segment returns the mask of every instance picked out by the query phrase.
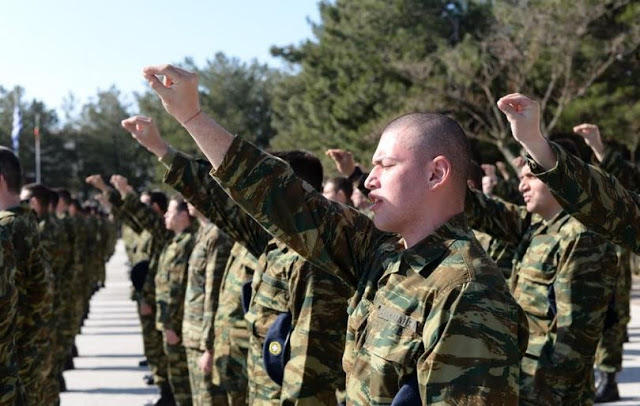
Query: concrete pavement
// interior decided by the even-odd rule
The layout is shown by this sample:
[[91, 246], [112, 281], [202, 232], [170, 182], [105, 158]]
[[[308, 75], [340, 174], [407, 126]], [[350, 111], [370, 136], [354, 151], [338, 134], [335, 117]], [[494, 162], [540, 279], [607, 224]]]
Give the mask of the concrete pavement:
[[[119, 241], [116, 248], [116, 252], [107, 265], [107, 278], [106, 287], [96, 294], [92, 300], [89, 317], [76, 340], [80, 356], [74, 360], [76, 369], [64, 373], [68, 389], [61, 397], [61, 406], [130, 406], [141, 405], [157, 396], [157, 387], [145, 385], [141, 378], [148, 372], [145, 368], [138, 367], [138, 363], [143, 357], [141, 332], [134, 302], [129, 300], [130, 284], [125, 263], [126, 257], [123, 244]], [[630, 342], [625, 345], [624, 360], [624, 370], [619, 376], [619, 387], [623, 400], [609, 405], [640, 406], [640, 279], [635, 279], [634, 284], [631, 323], [629, 327]]]

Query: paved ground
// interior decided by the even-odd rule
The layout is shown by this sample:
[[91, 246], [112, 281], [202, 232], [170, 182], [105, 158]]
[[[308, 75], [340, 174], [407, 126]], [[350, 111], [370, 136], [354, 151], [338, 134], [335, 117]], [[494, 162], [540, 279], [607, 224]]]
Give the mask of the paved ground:
[[129, 300], [130, 285], [125, 264], [126, 256], [121, 240], [116, 247], [116, 252], [107, 265], [107, 275], [106, 288], [101, 289], [92, 299], [89, 317], [76, 341], [80, 357], [75, 358], [75, 369], [64, 373], [69, 392], [61, 393], [61, 406], [132, 406], [141, 405], [157, 396], [155, 387], [147, 386], [142, 380], [143, 375], [147, 372], [145, 368], [139, 368], [138, 363], [143, 357], [141, 331], [134, 303]]
[[[61, 395], [61, 406], [132, 406], [141, 405], [156, 396], [157, 390], [144, 384], [141, 377], [148, 371], [137, 366], [142, 357], [142, 343], [139, 324], [134, 303], [128, 299], [130, 283], [128, 279], [123, 244], [119, 241], [115, 254], [107, 266], [107, 286], [95, 295], [91, 303], [90, 315], [83, 328], [82, 333], [76, 340], [80, 355], [75, 361], [76, 369], [64, 373], [69, 391]], [[609, 405], [640, 405], [640, 280], [636, 279], [634, 285], [631, 323], [629, 327], [630, 342], [625, 345], [624, 362], [624, 371], [619, 375], [620, 389], [623, 400]]]

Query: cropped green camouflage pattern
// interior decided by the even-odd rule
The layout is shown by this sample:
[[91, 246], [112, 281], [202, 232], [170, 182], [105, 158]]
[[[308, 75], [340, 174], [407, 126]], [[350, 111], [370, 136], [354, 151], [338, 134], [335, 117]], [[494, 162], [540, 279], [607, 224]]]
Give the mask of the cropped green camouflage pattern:
[[567, 153], [559, 146], [550, 142], [551, 147], [556, 153], [558, 160], [556, 166], [550, 170], [546, 171], [530, 158], [528, 159], [531, 170], [537, 177], [545, 183], [565, 210], [587, 227], [602, 235], [615, 243], [631, 248], [636, 254], [640, 253], [640, 195], [626, 189], [614, 176], [586, 163], [578, 158]]
[[397, 236], [376, 230], [371, 220], [356, 210], [329, 201], [295, 176], [288, 165], [236, 137], [219, 169], [212, 173], [233, 199], [265, 227], [269, 232], [325, 271], [339, 277], [357, 291], [350, 300], [345, 353], [343, 363], [347, 378], [347, 403], [354, 405], [389, 405], [404, 381], [417, 374], [422, 404], [518, 404], [519, 362], [527, 343], [526, 317], [509, 292], [504, 278], [467, 228], [464, 215], [455, 216], [428, 237], [406, 250]]
[[528, 404], [593, 404], [592, 370], [597, 344], [602, 334], [607, 307], [618, 272], [615, 247], [562, 211], [548, 221], [536, 214], [530, 215], [525, 208], [489, 198], [478, 192], [468, 193], [467, 214], [473, 227], [506, 241], [520, 241], [516, 251], [510, 285], [514, 296], [527, 314], [530, 330], [528, 347], [522, 366], [521, 402]]
[[[197, 199], [201, 201], [206, 192], [208, 201], [199, 203], [207, 206], [205, 213], [236, 241], [245, 245], [254, 255], [259, 256], [260, 265], [253, 276], [250, 308], [245, 317], [249, 323], [250, 345], [248, 358], [249, 404], [257, 404], [336, 404], [335, 390], [344, 388], [345, 377], [340, 367], [344, 346], [347, 301], [353, 291], [336, 277], [321, 272], [285, 245], [275, 240], [245, 212], [239, 208], [208, 174], [211, 169], [209, 162], [192, 160], [181, 153], [172, 158], [170, 170], [164, 179], [181, 179], [179, 190], [186, 188], [190, 197], [194, 194], [192, 190], [202, 191]], [[291, 312], [293, 316], [291, 342], [291, 357], [285, 368], [282, 388], [268, 376], [263, 363], [262, 355], [266, 334], [278, 315], [285, 312]]]
[[[212, 350], [212, 342], [207, 342], [207, 335], [209, 330], [205, 331], [205, 309], [209, 309], [213, 312], [217, 309], [220, 286], [225, 266], [228, 259], [231, 246], [229, 238], [213, 224], [201, 225], [195, 236], [195, 243], [189, 259], [187, 284], [185, 298], [183, 324], [182, 328], [183, 336], [183, 345], [188, 348], [197, 349], [201, 351]], [[207, 322], [208, 329], [213, 327], [213, 323], [210, 318]]]
[[16, 315], [18, 299], [18, 292], [15, 281], [16, 266], [13, 247], [9, 234], [3, 225], [0, 229], [0, 404], [11, 406], [16, 405], [21, 394], [21, 385], [18, 373], [17, 357], [14, 339], [16, 327]]
[[42, 404], [43, 377], [41, 369], [44, 358], [44, 351], [48, 350], [47, 346], [50, 320], [52, 311], [52, 299], [46, 265], [43, 261], [38, 230], [38, 223], [34, 213], [27, 205], [21, 205], [9, 209], [0, 213], [0, 225], [8, 231], [14, 248], [16, 263], [16, 285], [18, 289], [17, 327], [15, 337], [16, 351], [18, 355], [19, 374], [25, 389], [28, 404]]
[[158, 267], [155, 278], [156, 296], [156, 328], [161, 331], [171, 329], [181, 336], [184, 307], [184, 301], [186, 289], [189, 259], [195, 242], [193, 230], [190, 228], [174, 236], [162, 251], [159, 258]]

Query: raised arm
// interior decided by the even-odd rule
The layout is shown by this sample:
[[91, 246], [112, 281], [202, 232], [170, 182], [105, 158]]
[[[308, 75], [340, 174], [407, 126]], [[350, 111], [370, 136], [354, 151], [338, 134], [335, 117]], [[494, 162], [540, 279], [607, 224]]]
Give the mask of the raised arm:
[[468, 189], [465, 204], [465, 213], [471, 228], [484, 232], [494, 237], [517, 245], [521, 241], [522, 237], [529, 226], [531, 222], [531, 215], [527, 212], [525, 207], [521, 207], [495, 198], [488, 197], [476, 190]]
[[176, 151], [162, 138], [157, 127], [151, 118], [136, 116], [122, 121], [123, 127], [128, 130], [137, 142], [159, 158], [167, 168], [163, 181], [177, 191], [199, 211], [232, 239], [242, 244], [257, 258], [261, 255], [266, 245], [273, 237], [265, 230], [250, 216], [236, 204], [209, 174], [212, 168], [210, 163], [204, 160], [198, 160]]
[[537, 103], [520, 94], [504, 96], [498, 103], [510, 122], [514, 138], [519, 141], [531, 156], [530, 165], [532, 172], [545, 183], [565, 210], [589, 228], [601, 234], [615, 243], [630, 247], [635, 253], [640, 253], [640, 197], [635, 193], [626, 190], [616, 178], [598, 169], [567, 153], [558, 146], [548, 142], [539, 132], [539, 107]]
[[[369, 262], [374, 258], [371, 254], [383, 241], [395, 238], [376, 231], [370, 219], [355, 210], [330, 202], [297, 177], [286, 163], [233, 136], [199, 110], [196, 75], [170, 66], [145, 68], [145, 76], [155, 91], [159, 94], [167, 111], [180, 121], [196, 141], [215, 169], [215, 177], [235, 201], [273, 235], [283, 241], [318, 266], [340, 276], [350, 284], [356, 284], [362, 272], [370, 272], [376, 270]], [[165, 75], [164, 84], [154, 75]]]

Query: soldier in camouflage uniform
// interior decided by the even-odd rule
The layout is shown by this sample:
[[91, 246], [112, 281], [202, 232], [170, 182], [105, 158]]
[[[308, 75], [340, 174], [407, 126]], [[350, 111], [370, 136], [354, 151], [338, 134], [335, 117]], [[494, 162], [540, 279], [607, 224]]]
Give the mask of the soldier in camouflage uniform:
[[[189, 258], [194, 246], [194, 233], [186, 202], [181, 197], [174, 197], [170, 202], [165, 217], [166, 228], [174, 232], [175, 236], [165, 245], [159, 257], [157, 272], [155, 277], [156, 297], [156, 328], [163, 333], [164, 349], [167, 360], [167, 366], [168, 376], [177, 406], [188, 406], [192, 404], [187, 357], [185, 348], [182, 344], [182, 327]], [[125, 208], [127, 204], [127, 198], [125, 198]]]
[[520, 403], [533, 405], [542, 403], [552, 405], [577, 404], [592, 404], [594, 400], [593, 376], [592, 369], [597, 344], [602, 334], [607, 307], [618, 272], [614, 246], [587, 229], [564, 212], [543, 183], [537, 180], [525, 165], [520, 186], [527, 207], [518, 206], [496, 199], [492, 199], [477, 191], [469, 192], [467, 199], [467, 211], [470, 226], [501, 240], [517, 244], [510, 284], [513, 295], [528, 315], [530, 332], [527, 352], [522, 361], [521, 372]]
[[[81, 247], [78, 245], [80, 240], [79, 232], [76, 219], [71, 217], [69, 213], [69, 208], [72, 200], [69, 192], [64, 189], [55, 189], [58, 196], [58, 203], [56, 207], [56, 213], [65, 231], [69, 244], [70, 254], [67, 260], [65, 274], [67, 283], [63, 284], [63, 290], [62, 294], [64, 299], [62, 307], [61, 333], [63, 345], [66, 353], [65, 358], [65, 364], [64, 368], [72, 367], [73, 363], [72, 351], [75, 337], [78, 331], [77, 320], [77, 297], [79, 293], [77, 289], [77, 277], [80, 271], [80, 258], [82, 254]], [[64, 388], [64, 381], [61, 373], [60, 377], [62, 390]]]
[[53, 298], [53, 312], [49, 329], [51, 340], [51, 350], [47, 356], [51, 358], [47, 361], [50, 371], [46, 378], [44, 393], [45, 404], [55, 405], [59, 403], [60, 377], [67, 352], [64, 343], [63, 329], [60, 323], [64, 317], [63, 294], [67, 292], [63, 286], [67, 283], [67, 259], [70, 254], [70, 249], [63, 225], [50, 211], [51, 193], [49, 189], [39, 184], [30, 184], [23, 187], [21, 196], [22, 200], [28, 200], [38, 219], [41, 245], [44, 259], [50, 266]]
[[43, 405], [44, 376], [48, 371], [45, 364], [45, 353], [49, 352], [49, 326], [52, 310], [52, 295], [47, 266], [43, 261], [38, 232], [38, 224], [34, 213], [28, 206], [20, 205], [21, 169], [17, 157], [8, 148], [0, 147], [0, 211], [0, 226], [6, 229], [13, 244], [17, 268], [15, 281], [18, 289], [17, 320], [15, 339], [20, 378], [25, 388], [27, 405]]
[[[155, 280], [159, 256], [163, 248], [172, 237], [173, 233], [164, 226], [163, 215], [167, 207], [166, 196], [160, 192], [154, 192], [150, 194], [150, 206], [141, 202], [137, 204], [132, 201], [126, 207], [119, 193], [107, 186], [99, 175], [92, 175], [85, 180], [103, 192], [105, 198], [119, 214], [120, 218], [124, 221], [129, 222], [132, 228], [142, 230], [139, 234], [140, 240], [134, 256], [134, 263], [145, 260], [149, 260], [149, 269], [141, 291], [136, 294], [142, 330], [144, 351], [151, 371], [153, 375], [153, 382], [160, 388], [161, 396], [155, 404], [159, 406], [174, 402], [172, 390], [168, 381], [167, 360], [163, 347], [162, 333], [156, 329]], [[120, 193], [133, 194], [127, 184], [128, 188]], [[129, 200], [136, 199], [132, 196]], [[112, 177], [112, 181], [117, 177]]]
[[[526, 317], [509, 293], [505, 280], [470, 232], [463, 213], [468, 163], [471, 157], [465, 134], [454, 121], [439, 115], [409, 115], [394, 121], [385, 129], [374, 157], [374, 169], [367, 180], [375, 223], [358, 211], [327, 200], [294, 175], [289, 166], [226, 131], [199, 110], [197, 76], [181, 69], [167, 66], [145, 68], [144, 76], [162, 99], [164, 106], [194, 137], [215, 169], [212, 173], [233, 199], [275, 236], [328, 273], [338, 276], [357, 291], [350, 301], [346, 349], [343, 362], [347, 376], [347, 402], [351, 404], [390, 404], [396, 395], [417, 392], [422, 403], [516, 404], [518, 400], [519, 362], [527, 342]], [[165, 75], [166, 87], [155, 75]]]
[[[212, 335], [212, 316], [217, 310], [221, 283], [224, 270], [229, 257], [231, 243], [228, 237], [193, 206], [189, 204], [189, 214], [198, 220], [199, 228], [195, 236], [195, 244], [189, 260], [188, 279], [184, 305], [184, 316], [182, 328], [183, 345], [186, 349], [193, 402], [195, 406], [219, 405], [227, 402], [227, 395], [220, 387], [213, 385], [211, 373], [213, 344]], [[205, 312], [207, 316], [205, 321]]]
[[16, 315], [18, 298], [18, 292], [15, 282], [16, 265], [14, 255], [14, 251], [9, 234], [4, 227], [0, 227], [0, 404], [10, 406], [21, 406], [25, 404], [23, 389], [18, 373], [17, 356], [15, 346]]
[[[616, 379], [616, 373], [622, 370], [622, 355], [627, 326], [630, 320], [631, 280], [631, 252], [627, 249], [618, 248], [618, 266], [620, 270], [610, 307], [604, 334], [598, 346], [598, 350], [596, 354], [596, 379], [597, 386], [596, 391], [596, 402], [602, 402], [620, 400]], [[598, 126], [586, 123], [574, 127], [574, 132], [580, 135], [591, 148], [600, 167], [617, 178], [626, 189], [637, 190], [640, 183], [640, 170], [634, 165], [623, 158], [621, 154], [603, 143]]]
[[[344, 351], [344, 337], [346, 325], [346, 313], [335, 312], [335, 308], [346, 308], [348, 298], [352, 292], [346, 285], [336, 278], [318, 271], [283, 244], [275, 240], [235, 204], [208, 175], [210, 165], [173, 152], [169, 155], [165, 153], [158, 153], [170, 169], [164, 180], [198, 206], [206, 207], [210, 218], [224, 230], [261, 258], [259, 272], [254, 274], [249, 310], [245, 317], [250, 322], [250, 348], [248, 361], [249, 381], [249, 404], [305, 403], [334, 405], [336, 401], [336, 390], [344, 388], [344, 376], [340, 369], [341, 357]], [[287, 363], [280, 382], [276, 382], [263, 364], [263, 350], [270, 343], [264, 343], [267, 332], [278, 316], [290, 312], [292, 319], [290, 346], [291, 358]], [[307, 154], [292, 151], [284, 159], [295, 160], [300, 171], [319, 188], [322, 177], [321, 165], [317, 160], [309, 159]], [[139, 127], [149, 122], [138, 117], [130, 119], [132, 123], [138, 120]], [[149, 129], [161, 143], [156, 127], [151, 125]], [[314, 165], [320, 170], [309, 171]]]

